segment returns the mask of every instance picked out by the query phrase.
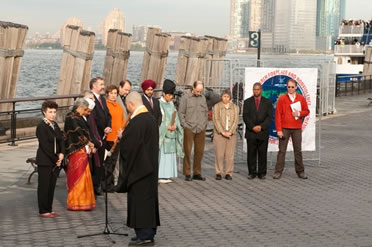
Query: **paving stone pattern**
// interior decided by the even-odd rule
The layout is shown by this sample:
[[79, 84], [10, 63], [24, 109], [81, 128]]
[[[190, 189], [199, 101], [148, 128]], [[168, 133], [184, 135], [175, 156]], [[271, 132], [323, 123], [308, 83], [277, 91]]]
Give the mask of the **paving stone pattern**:
[[[181, 173], [174, 183], [159, 185], [159, 193], [161, 222], [155, 242], [157, 246], [357, 246], [365, 247], [372, 246], [372, 107], [367, 107], [366, 96], [337, 98], [338, 114], [322, 118], [321, 165], [307, 165], [305, 169], [309, 180], [298, 180], [291, 161], [287, 163], [285, 172], [280, 180], [272, 180], [273, 169], [269, 169], [267, 180], [247, 180], [246, 154], [241, 152], [242, 140], [239, 140], [236, 155], [236, 168], [231, 181], [214, 179], [214, 153], [212, 144], [208, 139], [203, 164], [203, 173], [208, 180], [185, 182]], [[72, 212], [66, 210], [66, 196], [65, 174], [61, 173], [55, 192], [54, 209], [62, 215], [52, 219], [39, 218], [38, 214], [36, 193], [37, 173], [32, 179], [32, 185], [25, 184], [31, 170], [24, 160], [35, 155], [37, 142], [21, 142], [17, 148], [0, 145], [0, 246], [126, 246], [134, 232], [125, 226], [126, 214], [126, 194], [110, 193], [108, 203], [110, 227], [116, 232], [129, 233], [129, 237], [110, 235], [117, 243], [113, 244], [103, 235], [84, 238], [76, 238], [80, 235], [103, 232], [104, 226], [104, 197], [98, 197], [96, 210], [89, 212]]]

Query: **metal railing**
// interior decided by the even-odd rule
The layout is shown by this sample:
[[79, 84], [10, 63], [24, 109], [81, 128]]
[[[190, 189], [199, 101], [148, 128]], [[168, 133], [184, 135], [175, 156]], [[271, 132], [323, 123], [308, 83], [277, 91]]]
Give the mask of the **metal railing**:
[[[0, 119], [4, 119], [3, 122], [9, 122], [9, 115], [10, 117], [10, 138], [0, 142], [1, 143], [5, 143], [10, 142], [10, 146], [16, 146], [16, 141], [23, 140], [32, 139], [36, 136], [17, 137], [17, 115], [21, 114], [30, 113], [40, 113], [40, 108], [26, 109], [16, 110], [16, 103], [23, 102], [30, 102], [48, 100], [65, 99], [69, 99], [71, 98], [76, 99], [82, 95], [76, 94], [72, 94], [70, 95], [51, 96], [37, 97], [17, 98], [5, 99], [1, 99], [0, 104], [12, 104], [12, 110], [0, 112]], [[60, 106], [59, 109], [67, 109], [71, 106]]]
[[336, 76], [336, 97], [343, 96], [354, 95], [358, 95], [364, 93], [371, 93], [372, 91], [372, 74], [370, 75], [365, 75], [343, 76]]
[[343, 25], [339, 27], [339, 36], [345, 35], [356, 34], [362, 35], [364, 32], [364, 25], [362, 24], [360, 25]]
[[362, 55], [360, 56], [364, 55], [365, 51], [365, 46], [363, 45], [335, 45], [335, 51], [334, 49], [335, 55], [345, 54]]

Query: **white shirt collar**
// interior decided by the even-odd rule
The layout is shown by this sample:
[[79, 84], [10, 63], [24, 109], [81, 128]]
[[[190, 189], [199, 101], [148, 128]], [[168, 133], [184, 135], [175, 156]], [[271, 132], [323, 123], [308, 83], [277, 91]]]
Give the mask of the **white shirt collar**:
[[288, 95], [291, 101], [292, 101], [293, 103], [296, 98], [296, 94], [295, 93], [293, 97], [292, 95], [288, 93]]
[[92, 91], [92, 92], [98, 100], [99, 96], [100, 98], [100, 94], [98, 94]]

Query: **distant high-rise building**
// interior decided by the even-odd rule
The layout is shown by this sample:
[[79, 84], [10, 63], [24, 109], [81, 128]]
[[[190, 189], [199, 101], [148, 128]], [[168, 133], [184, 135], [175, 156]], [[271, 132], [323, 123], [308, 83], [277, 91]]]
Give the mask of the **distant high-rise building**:
[[74, 17], [67, 19], [60, 29], [60, 40], [62, 47], [64, 43], [64, 32], [67, 25], [72, 25], [76, 26], [83, 27], [83, 23], [81, 19]]
[[249, 5], [249, 0], [231, 0], [230, 7], [230, 37], [234, 39], [248, 37], [250, 14]]
[[148, 28], [152, 27], [156, 28], [160, 28], [161, 30], [161, 27], [156, 25], [133, 25], [132, 32], [132, 41], [135, 42], [142, 42], [146, 41], [147, 34]]
[[116, 8], [112, 11], [111, 11], [105, 19], [103, 25], [103, 36], [102, 34], [103, 40], [103, 44], [106, 45], [107, 43], [107, 37], [109, 29], [118, 29], [122, 31], [123, 32], [125, 32], [125, 17], [123, 13], [117, 8]]
[[263, 1], [261, 0], [250, 0], [249, 7], [249, 18], [250, 16], [249, 23], [249, 31], [256, 31], [262, 27], [262, 16], [263, 18], [262, 11], [262, 7]]
[[275, 0], [261, 0], [261, 27], [260, 25], [261, 31], [261, 42], [263, 50], [267, 50], [271, 51], [273, 46], [273, 38], [274, 26], [275, 6]]
[[296, 50], [315, 50], [316, 21], [317, 0], [277, 0], [275, 4], [274, 33], [274, 49], [285, 52]]
[[345, 5], [346, 0], [317, 0], [317, 16], [316, 35], [317, 41], [316, 39], [316, 44], [317, 49], [322, 50], [329, 50], [333, 48], [333, 44], [338, 35], [338, 31], [341, 20], [345, 18]]

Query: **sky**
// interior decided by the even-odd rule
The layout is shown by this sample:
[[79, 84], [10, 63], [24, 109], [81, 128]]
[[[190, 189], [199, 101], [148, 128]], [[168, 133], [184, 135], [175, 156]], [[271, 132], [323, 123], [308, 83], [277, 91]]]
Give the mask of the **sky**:
[[[92, 27], [93, 32], [97, 30], [98, 25], [102, 23], [107, 14], [115, 8], [119, 8], [124, 13], [126, 20], [126, 32], [132, 33], [132, 25], [157, 25], [161, 26], [163, 31], [179, 31], [190, 32], [202, 35], [211, 35], [223, 37], [229, 33], [229, 22], [230, 0], [58, 0], [1, 0], [0, 17], [0, 21], [8, 21], [27, 25], [29, 28], [29, 36], [37, 32], [43, 33], [48, 32], [52, 34], [56, 33], [66, 20], [71, 17], [77, 17], [83, 20], [84, 28]], [[372, 19], [372, 0], [346, 0], [346, 18], [365, 19]]]

